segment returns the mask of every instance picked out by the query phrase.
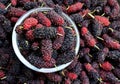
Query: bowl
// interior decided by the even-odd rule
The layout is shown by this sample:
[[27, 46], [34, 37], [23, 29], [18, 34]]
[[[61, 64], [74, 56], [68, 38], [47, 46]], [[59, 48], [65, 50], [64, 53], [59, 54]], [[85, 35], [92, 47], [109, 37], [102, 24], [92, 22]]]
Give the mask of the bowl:
[[[38, 68], [33, 65], [25, 59], [23, 55], [21, 54], [19, 48], [18, 49], [18, 44], [17, 40], [18, 42], [17, 35], [17, 34], [15, 30], [17, 26], [21, 24], [29, 15], [36, 12], [40, 12], [53, 10], [52, 8], [46, 7], [41, 7], [43, 8], [38, 8], [32, 9], [27, 12], [22, 16], [19, 18], [14, 27], [12, 34], [12, 45], [15, 53], [19, 60], [27, 67], [32, 70], [33, 70], [37, 72], [46, 73], [51, 73], [59, 71], [65, 68], [71, 64], [73, 60], [65, 64], [60, 65], [53, 68]], [[76, 39], [75, 54], [77, 55], [79, 50], [80, 44], [80, 39], [79, 32], [74, 22], [71, 20], [69, 16], [62, 12], [61, 16], [65, 18], [72, 26], [76, 33]]]

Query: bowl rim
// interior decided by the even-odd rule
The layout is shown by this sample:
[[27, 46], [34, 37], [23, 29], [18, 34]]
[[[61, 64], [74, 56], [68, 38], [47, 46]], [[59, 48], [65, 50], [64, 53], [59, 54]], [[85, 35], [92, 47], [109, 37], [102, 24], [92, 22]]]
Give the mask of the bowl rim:
[[[17, 38], [17, 34], [15, 30], [17, 26], [21, 24], [24, 20], [26, 18], [31, 14], [35, 12], [44, 11], [54, 10], [53, 9], [53, 8], [46, 7], [43, 7], [39, 8], [35, 8], [30, 10], [20, 17], [16, 23], [13, 30], [12, 35], [12, 43], [13, 49], [15, 53], [18, 58], [24, 65], [30, 69], [31, 69], [37, 72], [47, 73], [51, 73], [59, 71], [65, 68], [70, 65], [73, 61], [73, 60], [65, 64], [60, 65], [53, 68], [38, 68], [33, 65], [24, 58], [24, 57], [20, 52], [19, 48], [18, 47]], [[74, 30], [75, 30], [76, 34], [76, 41], [75, 54], [77, 55], [79, 50], [80, 44], [80, 37], [79, 32], [75, 24], [70, 18], [69, 16], [62, 12], [62, 15], [70, 21], [72, 25]]]

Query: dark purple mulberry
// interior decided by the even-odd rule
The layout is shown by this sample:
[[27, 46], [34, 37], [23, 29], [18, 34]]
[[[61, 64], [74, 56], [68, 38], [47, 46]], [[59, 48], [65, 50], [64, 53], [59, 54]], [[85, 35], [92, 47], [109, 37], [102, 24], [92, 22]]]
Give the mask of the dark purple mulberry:
[[120, 80], [120, 68], [115, 67], [117, 68], [113, 69], [113, 71], [114, 75], [118, 77]]
[[39, 7], [38, 6], [38, 3], [36, 2], [28, 2], [24, 4], [24, 8], [25, 10], [29, 10], [35, 8]]
[[114, 51], [109, 51], [108, 55], [107, 56], [108, 58], [118, 62], [120, 62], [120, 51], [116, 50], [112, 50]]
[[109, 49], [107, 48], [103, 48], [105, 49], [98, 51], [100, 52], [97, 52], [96, 58], [97, 62], [102, 63], [103, 63], [109, 51]]
[[52, 48], [52, 41], [49, 39], [45, 39], [41, 41], [41, 52], [43, 56], [44, 61], [50, 61], [52, 56], [53, 49]]
[[71, 46], [74, 42], [74, 37], [71, 29], [66, 28], [64, 29], [65, 33], [65, 37], [62, 45], [60, 49], [61, 51], [65, 51], [69, 49], [70, 49]]
[[81, 14], [77, 13], [75, 14], [70, 15], [70, 17], [76, 24], [80, 24], [81, 22], [82, 20], [83, 22], [83, 16], [82, 18]]
[[57, 34], [56, 28], [52, 27], [47, 28], [49, 27], [42, 27], [44, 28], [39, 28], [34, 30], [33, 33], [36, 39], [37, 38], [41, 38], [39, 39], [44, 38], [54, 38], [58, 35]]
[[73, 72], [77, 74], [77, 75], [81, 75], [80, 74], [82, 70], [82, 65], [79, 61], [73, 69]]
[[47, 78], [52, 81], [57, 82], [61, 82], [62, 80], [62, 78], [59, 74], [55, 73], [50, 73], [46, 74]]
[[59, 55], [59, 57], [58, 57], [56, 62], [57, 62], [58, 65], [67, 63], [73, 60], [75, 56], [75, 51], [74, 50], [70, 50], [65, 52], [64, 53]]
[[91, 30], [92, 30], [92, 34], [95, 36], [100, 36], [102, 32], [103, 27], [98, 21], [94, 20], [93, 19]]

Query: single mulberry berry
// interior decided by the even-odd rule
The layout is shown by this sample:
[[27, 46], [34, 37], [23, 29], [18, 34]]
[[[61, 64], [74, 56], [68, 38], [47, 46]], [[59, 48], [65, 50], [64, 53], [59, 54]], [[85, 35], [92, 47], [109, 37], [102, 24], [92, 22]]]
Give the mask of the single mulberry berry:
[[103, 37], [105, 46], [109, 48], [116, 49], [120, 49], [120, 45], [119, 42], [116, 41], [110, 37], [106, 34], [105, 34], [101, 37]]
[[55, 38], [57, 36], [57, 32], [55, 27], [47, 27], [49, 28], [45, 27], [41, 27], [43, 28], [38, 28], [33, 31], [34, 37], [37, 38], [41, 38], [39, 39], [43, 38], [47, 38], [45, 39], [51, 38]]
[[95, 18], [98, 22], [104, 26], [109, 26], [110, 24], [110, 22], [108, 18], [101, 16], [97, 16], [96, 14]]
[[65, 51], [69, 49], [70, 49], [70, 47], [74, 42], [74, 37], [72, 33], [72, 30], [68, 28], [66, 28], [64, 29], [65, 33], [65, 37], [62, 45], [60, 49], [61, 51]]
[[32, 17], [28, 18], [23, 22], [23, 24], [24, 30], [28, 30], [32, 27], [37, 25], [38, 21], [38, 20]]
[[76, 3], [68, 7], [67, 12], [69, 13], [73, 13], [79, 11], [80, 11], [83, 6], [83, 4], [79, 2]]
[[47, 11], [47, 16], [51, 21], [53, 23], [60, 26], [64, 24], [64, 19], [58, 14], [54, 11], [49, 11], [48, 13]]
[[59, 57], [58, 57], [56, 62], [57, 62], [58, 65], [67, 63], [74, 59], [75, 55], [75, 51], [74, 50], [70, 50], [65, 52], [64, 53], [59, 55]]
[[52, 41], [49, 39], [43, 39], [41, 42], [41, 50], [43, 57], [44, 61], [50, 61], [52, 56], [53, 49], [52, 48]]
[[12, 8], [8, 9], [8, 16], [12, 16], [15, 17], [13, 16], [19, 17], [23, 15], [26, 11], [19, 8], [11, 7]]
[[78, 13], [74, 14], [71, 14], [70, 17], [76, 24], [80, 24], [81, 22], [82, 20], [83, 22], [83, 17]]
[[103, 27], [98, 21], [94, 20], [92, 24], [92, 29], [91, 27], [92, 33], [94, 36], [100, 36], [102, 32], [103, 28]]
[[29, 10], [35, 8], [39, 7], [38, 6], [38, 3], [36, 2], [28, 2], [24, 4], [24, 8], [25, 10]]
[[116, 50], [112, 50], [114, 51], [109, 51], [107, 57], [110, 59], [114, 60], [118, 62], [120, 62], [120, 51]]
[[101, 66], [104, 70], [109, 71], [110, 71], [114, 68], [113, 67], [108, 61], [103, 63], [102, 62]]
[[100, 52], [97, 52], [96, 58], [97, 62], [102, 63], [103, 63], [106, 58], [109, 51], [109, 49], [107, 48], [103, 48], [105, 49], [98, 51]]
[[85, 41], [88, 46], [94, 47], [96, 45], [96, 41], [92, 35], [88, 30], [86, 27], [82, 27], [81, 32], [82, 36], [83, 36]]
[[43, 13], [39, 12], [37, 18], [39, 22], [40, 23], [45, 26], [50, 27], [51, 26], [51, 22]]

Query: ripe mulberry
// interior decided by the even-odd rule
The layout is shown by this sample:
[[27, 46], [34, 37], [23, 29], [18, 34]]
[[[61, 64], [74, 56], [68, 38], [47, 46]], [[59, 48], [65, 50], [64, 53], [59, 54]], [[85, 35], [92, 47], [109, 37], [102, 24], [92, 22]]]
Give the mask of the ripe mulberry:
[[49, 11], [48, 13], [47, 11], [47, 16], [51, 21], [53, 23], [60, 26], [64, 24], [64, 20], [63, 17], [62, 17], [54, 11]]
[[83, 3], [78, 2], [70, 6], [67, 10], [68, 13], [73, 13], [79, 11], [80, 11], [83, 6]]
[[25, 21], [23, 23], [24, 30], [28, 30], [32, 27], [37, 25], [38, 21], [38, 20], [32, 17], [25, 19]]
[[73, 60], [75, 56], [75, 51], [74, 50], [70, 50], [65, 52], [64, 53], [59, 55], [59, 57], [58, 57], [56, 62], [57, 62], [58, 65], [67, 63]]
[[41, 27], [43, 28], [35, 29], [33, 32], [35, 38], [41, 38], [39, 39], [43, 38], [46, 39], [51, 38], [55, 38], [57, 36], [57, 32], [55, 27]]
[[53, 45], [53, 49], [59, 50], [58, 49], [62, 46], [64, 39], [65, 33], [63, 28], [62, 27], [58, 27], [57, 30], [57, 38], [54, 40]]
[[39, 22], [40, 23], [45, 26], [50, 27], [51, 26], [51, 22], [43, 13], [39, 12], [37, 18]]
[[72, 33], [72, 30], [67, 28], [64, 29], [65, 33], [65, 37], [62, 45], [60, 49], [61, 51], [65, 51], [69, 49], [70, 49], [70, 47], [74, 42], [74, 37]]
[[52, 56], [53, 49], [52, 48], [52, 41], [49, 39], [45, 39], [41, 41], [41, 50], [43, 57], [44, 61], [50, 61]]

